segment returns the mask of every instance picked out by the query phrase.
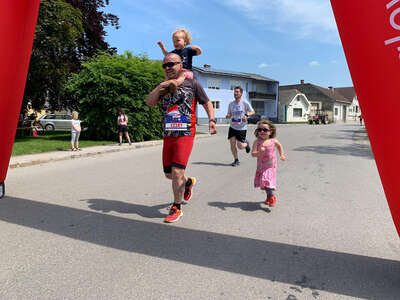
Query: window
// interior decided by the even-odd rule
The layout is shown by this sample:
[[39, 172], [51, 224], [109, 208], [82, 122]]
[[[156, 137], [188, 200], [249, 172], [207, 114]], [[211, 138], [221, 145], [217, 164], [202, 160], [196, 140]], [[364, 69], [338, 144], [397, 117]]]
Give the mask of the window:
[[217, 89], [217, 90], [221, 88], [221, 80], [217, 79], [208, 79], [207, 82], [207, 88], [210, 89]]
[[338, 108], [335, 108], [335, 116], [338, 116]]
[[220, 108], [220, 101], [211, 101], [214, 109], [217, 110], [221, 109]]
[[48, 115], [43, 119], [54, 119], [55, 117], [55, 115]]
[[302, 108], [294, 108], [293, 111], [293, 117], [302, 117]]
[[230, 83], [230, 90], [232, 90], [236, 87], [238, 86], [242, 88], [243, 88], [243, 82], [241, 81], [235, 80], [231, 80]]
[[302, 97], [303, 96], [298, 95], [296, 98], [297, 101], [300, 101]]
[[264, 110], [264, 102], [262, 101], [252, 101], [252, 103], [251, 103], [254, 110], [256, 114], [263, 115], [265, 115]]
[[248, 82], [246, 82], [246, 89], [245, 89], [247, 93], [248, 91]]

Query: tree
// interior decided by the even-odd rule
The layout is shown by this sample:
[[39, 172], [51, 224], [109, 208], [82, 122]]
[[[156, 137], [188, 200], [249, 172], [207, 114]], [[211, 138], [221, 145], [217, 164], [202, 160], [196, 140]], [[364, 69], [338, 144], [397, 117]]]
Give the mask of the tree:
[[108, 50], [109, 45], [104, 40], [105, 33], [104, 26], [109, 25], [118, 27], [118, 18], [111, 14], [105, 14], [99, 10], [105, 6], [110, 1], [94, 0], [41, 0], [37, 26], [35, 36], [22, 109], [26, 108], [29, 101], [32, 105], [32, 109], [42, 109], [47, 101], [51, 110], [70, 109], [77, 109], [77, 100], [66, 92], [65, 85], [72, 73], [78, 73], [81, 69], [82, 62], [95, 54], [99, 50]]
[[84, 34], [80, 40], [80, 51], [87, 57], [91, 57], [96, 54], [98, 50], [105, 51], [111, 50], [108, 44], [104, 40], [106, 33], [103, 27], [110, 25], [119, 28], [119, 18], [113, 14], [105, 13], [100, 10], [109, 4], [109, 0], [64, 0], [68, 3], [82, 12], [82, 22], [84, 29]]
[[120, 108], [124, 108], [129, 120], [128, 129], [134, 141], [141, 141], [154, 139], [162, 137], [161, 119], [161, 113], [158, 107], [152, 108], [145, 104], [146, 95], [165, 77], [160, 61], [152, 61], [142, 55], [133, 56], [129, 51], [122, 55], [104, 53], [83, 64], [83, 70], [78, 74], [73, 75], [68, 84], [68, 91], [80, 100], [79, 107], [80, 117], [87, 122], [88, 129], [86, 133], [91, 138], [109, 140], [117, 137], [117, 116]]

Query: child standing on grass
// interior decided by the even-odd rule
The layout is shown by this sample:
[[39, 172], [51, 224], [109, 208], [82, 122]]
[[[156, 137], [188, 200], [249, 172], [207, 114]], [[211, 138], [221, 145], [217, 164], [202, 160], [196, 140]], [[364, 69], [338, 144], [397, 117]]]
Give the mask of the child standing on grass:
[[[185, 29], [177, 29], [172, 33], [172, 38], [175, 49], [171, 53], [177, 54], [181, 57], [184, 71], [177, 79], [172, 81], [169, 87], [166, 91], [162, 91], [162, 94], [175, 91], [178, 85], [179, 86], [183, 83], [186, 78], [193, 79], [192, 64], [192, 57], [200, 55], [203, 52], [199, 46], [188, 46], [192, 40], [191, 35], [189, 31]], [[160, 40], [158, 43], [165, 57], [169, 52], [165, 48], [162, 42]]]
[[[79, 140], [81, 129], [81, 124], [80, 126], [81, 121], [79, 120], [78, 119], [78, 112], [74, 111], [72, 112], [71, 129], [71, 151], [76, 151], [81, 150], [79, 147]], [[75, 146], [76, 144], [76, 148]]]
[[277, 161], [275, 147], [277, 148], [280, 155], [280, 159], [284, 161], [285, 159], [283, 148], [279, 141], [275, 139], [276, 133], [276, 126], [270, 121], [266, 120], [262, 120], [258, 122], [255, 132], [256, 140], [253, 144], [251, 156], [257, 157], [257, 168], [254, 181], [254, 186], [266, 191], [267, 195], [265, 203], [271, 207], [275, 206], [276, 202], [276, 197], [273, 192], [276, 190], [276, 173]]

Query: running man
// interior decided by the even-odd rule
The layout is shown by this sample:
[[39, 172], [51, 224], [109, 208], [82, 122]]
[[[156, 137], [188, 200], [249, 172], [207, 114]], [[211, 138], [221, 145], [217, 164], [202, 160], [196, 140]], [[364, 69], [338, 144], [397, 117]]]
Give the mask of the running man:
[[200, 84], [195, 80], [186, 78], [182, 85], [178, 86], [177, 90], [164, 96], [160, 99], [160, 89], [167, 87], [173, 82], [176, 84], [176, 80], [183, 70], [181, 58], [178, 54], [170, 53], [165, 56], [163, 63], [167, 79], [159, 84], [147, 97], [146, 104], [150, 106], [155, 106], [160, 100], [163, 120], [163, 128], [164, 134], [162, 159], [165, 176], [172, 181], [172, 188], [174, 197], [174, 201], [169, 214], [164, 221], [169, 223], [177, 221], [183, 214], [181, 206], [182, 200], [189, 201], [192, 195], [192, 189], [196, 181], [194, 177], [189, 178], [185, 176], [185, 171], [187, 164], [194, 142], [196, 119], [196, 102], [202, 105], [208, 115], [209, 121], [209, 130], [211, 134], [217, 133], [216, 121], [214, 118], [214, 110], [212, 105]]
[[234, 166], [239, 166], [238, 152], [237, 148], [241, 150], [245, 149], [248, 154], [250, 151], [250, 146], [248, 140], [246, 139], [247, 127], [247, 118], [255, 114], [254, 110], [248, 102], [242, 99], [243, 89], [238, 86], [234, 88], [234, 96], [235, 100], [230, 103], [228, 107], [228, 112], [226, 116], [227, 119], [231, 119], [231, 122], [228, 134], [228, 138], [230, 142], [231, 151], [234, 158], [234, 162], [230, 165]]

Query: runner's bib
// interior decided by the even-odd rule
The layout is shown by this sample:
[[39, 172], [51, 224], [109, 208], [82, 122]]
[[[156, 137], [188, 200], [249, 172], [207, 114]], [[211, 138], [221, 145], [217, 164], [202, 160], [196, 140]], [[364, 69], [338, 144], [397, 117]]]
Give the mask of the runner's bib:
[[186, 131], [188, 128], [187, 120], [187, 116], [183, 115], [179, 112], [178, 107], [179, 106], [175, 105], [169, 108], [168, 109], [168, 113], [165, 118], [165, 130], [170, 131]]

